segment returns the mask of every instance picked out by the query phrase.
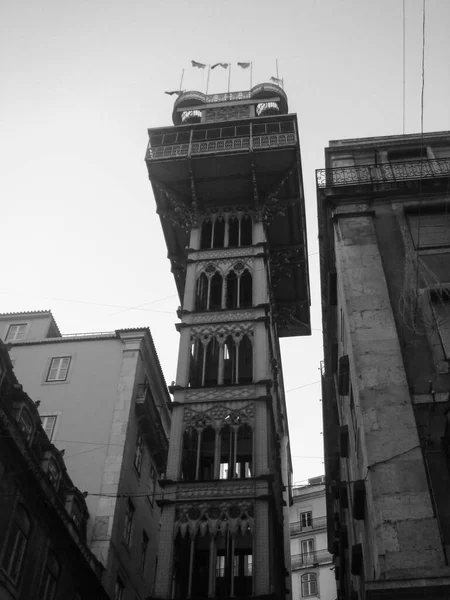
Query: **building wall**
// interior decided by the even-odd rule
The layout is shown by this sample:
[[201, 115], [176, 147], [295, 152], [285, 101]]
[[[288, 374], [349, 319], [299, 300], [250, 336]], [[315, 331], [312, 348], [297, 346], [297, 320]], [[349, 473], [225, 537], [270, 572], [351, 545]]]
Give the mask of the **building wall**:
[[[434, 598], [448, 593], [449, 578], [448, 555], [450, 528], [448, 501], [450, 482], [445, 441], [450, 378], [445, 326], [450, 320], [450, 268], [450, 208], [448, 200], [448, 159], [434, 159], [450, 155], [450, 142], [448, 133], [426, 134], [422, 140], [417, 136], [332, 142], [327, 152], [327, 182], [318, 193], [322, 264], [322, 302], [324, 321], [324, 425], [327, 478], [331, 485], [328, 499], [328, 512], [339, 517], [329, 522], [329, 543], [339, 548], [340, 594], [360, 593], [361, 597], [391, 597], [392, 590], [408, 587], [413, 598], [420, 587], [436, 586]], [[435, 302], [448, 318], [438, 321]], [[358, 567], [357, 553], [362, 550], [362, 565]], [[417, 154], [428, 160], [411, 159]]]
[[[77, 486], [88, 494], [86, 499], [91, 517], [88, 523], [88, 544], [104, 566], [103, 585], [112, 598], [118, 579], [124, 587], [124, 600], [148, 597], [153, 590], [158, 541], [159, 509], [156, 502], [161, 493], [157, 481], [165, 469], [164, 448], [161, 454], [155, 446], [145, 413], [145, 403], [154, 403], [153, 426], [160, 429], [160, 438], [167, 440], [170, 423], [169, 398], [149, 332], [144, 330], [125, 330], [100, 336], [17, 342], [10, 348], [16, 372], [22, 379], [24, 389], [38, 401], [41, 416], [52, 415], [57, 417], [52, 440], [59, 449], [64, 450], [68, 468]], [[65, 381], [47, 381], [51, 360], [56, 357], [71, 357], [70, 364]], [[143, 437], [143, 455], [139, 473], [134, 463], [138, 433]], [[130, 541], [126, 541], [126, 514], [129, 500], [134, 508]], [[151, 392], [138, 412], [137, 395], [147, 380]], [[143, 531], [148, 539], [145, 561], [142, 565]]]
[[50, 312], [42, 311], [43, 312], [37, 311], [34, 313], [25, 313], [19, 317], [15, 314], [8, 314], [0, 315], [0, 338], [5, 342], [11, 325], [22, 324], [26, 324], [25, 333], [26, 339], [42, 339], [48, 337], [49, 332], [53, 335], [57, 335], [57, 328], [54, 327], [54, 321]]
[[[290, 507], [290, 534], [292, 568], [291, 572], [292, 582], [292, 600], [300, 600], [304, 598], [320, 598], [324, 600], [335, 600], [337, 594], [332, 555], [327, 550], [326, 510], [325, 485], [310, 484], [293, 488], [293, 503]], [[302, 577], [314, 575], [318, 586], [314, 589], [308, 589], [307, 585], [302, 586]], [[302, 552], [302, 541], [308, 544], [308, 540], [313, 540], [313, 548], [316, 555], [309, 556]], [[308, 520], [302, 522], [302, 514], [311, 512], [311, 519], [310, 526]], [[309, 519], [303, 515], [303, 519]]]

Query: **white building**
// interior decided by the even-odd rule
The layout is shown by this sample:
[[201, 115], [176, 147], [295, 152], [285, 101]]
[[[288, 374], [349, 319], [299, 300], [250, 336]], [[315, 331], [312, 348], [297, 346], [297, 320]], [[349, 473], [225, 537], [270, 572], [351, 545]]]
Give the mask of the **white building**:
[[102, 582], [110, 597], [125, 600], [142, 600], [152, 594], [157, 560], [160, 510], [156, 502], [161, 493], [157, 480], [165, 472], [170, 422], [170, 400], [149, 328], [125, 329], [102, 333], [62, 335], [50, 311], [36, 311], [27, 313], [0, 314], [0, 336], [8, 345], [15, 372], [25, 391], [38, 405], [43, 426], [49, 438], [59, 450], [64, 450], [67, 469], [76, 486], [85, 493], [90, 517], [87, 528], [87, 543], [104, 567]]
[[327, 550], [327, 525], [324, 476], [308, 479], [308, 484], [301, 486], [296, 486], [292, 488], [293, 503], [290, 508], [290, 531], [292, 582], [292, 600], [299, 600], [303, 598], [320, 598], [324, 600], [335, 600], [337, 594], [332, 555]]

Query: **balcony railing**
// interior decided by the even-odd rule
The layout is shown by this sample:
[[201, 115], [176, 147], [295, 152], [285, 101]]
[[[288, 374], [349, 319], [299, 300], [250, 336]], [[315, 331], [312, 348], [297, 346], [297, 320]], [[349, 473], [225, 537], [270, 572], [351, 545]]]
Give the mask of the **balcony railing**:
[[258, 123], [251, 127], [250, 125], [228, 126], [220, 128], [214, 127], [194, 130], [191, 137], [189, 132], [183, 131], [176, 133], [159, 134], [152, 136], [147, 151], [146, 160], [155, 160], [195, 156], [209, 154], [235, 152], [247, 152], [251, 150], [257, 150], [290, 146], [295, 146], [297, 141], [293, 120], [271, 123]]
[[318, 517], [311, 520], [309, 525], [305, 524], [300, 521], [290, 523], [290, 535], [295, 535], [305, 531], [318, 530], [316, 529], [326, 528], [326, 516]]
[[329, 188], [341, 186], [368, 184], [394, 183], [398, 182], [418, 179], [446, 177], [450, 176], [450, 157], [437, 159], [412, 161], [396, 163], [389, 163], [374, 165], [347, 166], [328, 169], [322, 169], [316, 170], [316, 180], [318, 188]]
[[333, 562], [332, 555], [325, 549], [311, 552], [294, 555], [291, 556], [291, 570], [299, 569]]

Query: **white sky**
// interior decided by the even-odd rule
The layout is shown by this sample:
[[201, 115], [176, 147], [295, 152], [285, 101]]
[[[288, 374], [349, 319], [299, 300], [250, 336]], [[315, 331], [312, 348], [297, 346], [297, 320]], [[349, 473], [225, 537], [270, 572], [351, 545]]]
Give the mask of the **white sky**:
[[[186, 69], [183, 88], [204, 90], [204, 72], [190, 67], [191, 58], [202, 63], [253, 61], [253, 85], [274, 76], [276, 57], [289, 99], [290, 111], [298, 114], [306, 200], [312, 298], [312, 337], [284, 340], [282, 344], [285, 385], [287, 392], [295, 482], [323, 473], [319, 368], [322, 352], [314, 169], [324, 167], [323, 150], [330, 139], [398, 134], [402, 132], [402, 0], [226, 0], [163, 1], [159, 0], [0, 0], [0, 180], [2, 261], [0, 291], [0, 312], [51, 308], [63, 333], [111, 330], [124, 327], [148, 325], [152, 331], [168, 384], [174, 379], [178, 344], [175, 309], [179, 305], [144, 160], [148, 127], [170, 125], [173, 99], [163, 91], [178, 88], [182, 67]], [[426, 0], [426, 22], [424, 130], [450, 130], [450, 1]], [[422, 35], [422, 0], [406, 0], [406, 133], [420, 132], [420, 99]], [[227, 91], [227, 72], [219, 68], [211, 73], [210, 92]], [[231, 91], [249, 89], [248, 73], [233, 65]]]

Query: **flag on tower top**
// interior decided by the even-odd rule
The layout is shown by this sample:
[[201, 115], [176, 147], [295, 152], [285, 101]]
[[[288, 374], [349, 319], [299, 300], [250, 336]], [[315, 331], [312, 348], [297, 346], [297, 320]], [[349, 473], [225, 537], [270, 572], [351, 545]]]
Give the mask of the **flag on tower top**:
[[191, 64], [194, 68], [195, 67], [203, 69], [206, 68], [206, 64], [201, 63], [193, 60], [191, 60]]
[[174, 94], [178, 95], [182, 93], [180, 90], [175, 90], [173, 91], [165, 91], [165, 94], [170, 95], [174, 95]]
[[283, 79], [277, 78], [272, 76], [271, 78], [270, 76], [270, 80], [275, 83], [279, 85], [282, 84], [283, 84]]
[[244, 69], [246, 69], [250, 67], [251, 66], [251, 62], [238, 62], [237, 65]]
[[223, 67], [221, 68], [227, 69], [230, 65], [230, 63], [217, 63], [211, 66], [211, 70], [215, 69], [218, 66]]

